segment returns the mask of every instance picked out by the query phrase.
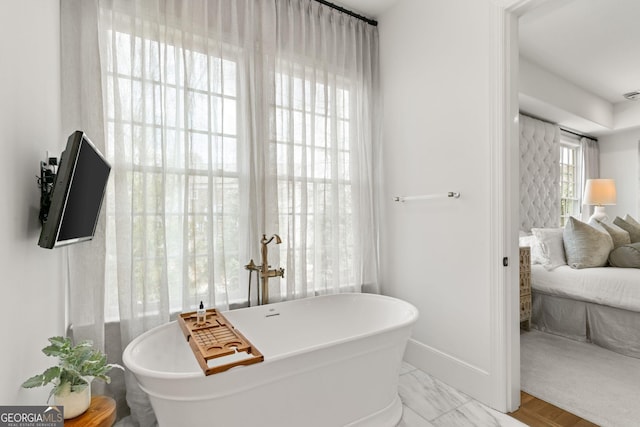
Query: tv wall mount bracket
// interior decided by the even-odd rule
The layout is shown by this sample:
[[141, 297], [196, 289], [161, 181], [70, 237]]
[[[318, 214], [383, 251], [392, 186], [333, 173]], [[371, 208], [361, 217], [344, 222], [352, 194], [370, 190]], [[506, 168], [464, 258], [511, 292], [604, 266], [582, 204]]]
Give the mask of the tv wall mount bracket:
[[40, 175], [36, 180], [41, 191], [39, 219], [43, 225], [47, 221], [50, 207], [51, 205], [51, 196], [57, 172], [58, 160], [56, 157], [48, 157], [46, 161], [40, 161]]

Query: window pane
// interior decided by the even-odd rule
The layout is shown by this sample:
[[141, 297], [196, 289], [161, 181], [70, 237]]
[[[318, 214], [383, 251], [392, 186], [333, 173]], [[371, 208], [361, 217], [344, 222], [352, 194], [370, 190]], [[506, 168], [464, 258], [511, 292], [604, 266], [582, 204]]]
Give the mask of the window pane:
[[[128, 209], [132, 212], [132, 251], [136, 261], [132, 266], [136, 300], [144, 301], [143, 295], [152, 295], [156, 303], [142, 307], [143, 313], [158, 309], [162, 280], [168, 281], [170, 306], [181, 310], [184, 297], [195, 292], [205, 295], [213, 289], [219, 298], [233, 302], [247, 297], [239, 282], [239, 197], [238, 172], [237, 107], [237, 64], [231, 57], [238, 51], [229, 49], [230, 55], [224, 59], [198, 51], [183, 49], [151, 39], [133, 38], [127, 34], [115, 32], [107, 42], [109, 72], [106, 84], [107, 140], [105, 153], [127, 179], [120, 187], [131, 193], [119, 200], [128, 200], [127, 206], [109, 207], [108, 233], [114, 234], [116, 210]], [[108, 295], [116, 295], [117, 274], [110, 274]], [[117, 304], [117, 298], [109, 297], [110, 304]], [[118, 313], [116, 308], [108, 308], [108, 313]]]
[[[289, 269], [289, 276], [280, 282], [283, 293], [294, 281], [296, 291], [324, 292], [335, 284], [351, 284], [355, 277], [353, 273], [353, 225], [351, 203], [349, 123], [349, 91], [322, 81], [311, 71], [306, 78], [304, 68], [285, 63], [283, 69], [287, 71], [276, 75], [274, 116], [277, 171], [279, 177], [278, 194], [280, 230], [287, 233], [291, 244], [280, 249], [281, 259], [285, 258]], [[342, 213], [336, 221], [335, 211]], [[293, 70], [297, 73], [294, 77], [288, 73]]]
[[581, 188], [578, 188], [579, 184], [579, 146], [572, 144], [562, 144], [560, 148], [560, 201], [561, 227], [566, 223], [566, 219], [570, 216], [577, 216], [580, 212], [580, 206], [579, 199], [581, 196]]

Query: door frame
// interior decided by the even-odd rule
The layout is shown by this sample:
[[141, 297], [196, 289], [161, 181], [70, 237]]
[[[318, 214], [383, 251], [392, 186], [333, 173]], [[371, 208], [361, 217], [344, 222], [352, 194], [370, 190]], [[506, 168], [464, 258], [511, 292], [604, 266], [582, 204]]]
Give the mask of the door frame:
[[[518, 70], [519, 56], [518, 21], [521, 16], [550, 0], [492, 0], [491, 27], [490, 71], [493, 78], [491, 82], [492, 92], [490, 111], [491, 171], [491, 258], [494, 262], [491, 268], [491, 368], [493, 384], [492, 402], [487, 402], [494, 408], [503, 412], [514, 412], [520, 405], [519, 251], [518, 243], [519, 223], [519, 136]], [[506, 257], [508, 268], [503, 264]]]

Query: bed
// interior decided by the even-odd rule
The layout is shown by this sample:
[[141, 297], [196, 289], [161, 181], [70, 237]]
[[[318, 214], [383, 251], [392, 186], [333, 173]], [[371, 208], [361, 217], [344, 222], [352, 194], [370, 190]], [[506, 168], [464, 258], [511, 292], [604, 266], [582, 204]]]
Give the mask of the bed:
[[[623, 218], [616, 217], [611, 226], [594, 225], [610, 242], [592, 241], [592, 246], [581, 248], [589, 251], [602, 248], [603, 261], [599, 264], [584, 265], [578, 246], [578, 241], [584, 243], [592, 240], [593, 228], [568, 217], [567, 225], [571, 224], [573, 228], [558, 228], [560, 222], [560, 180], [559, 157], [560, 131], [558, 126], [525, 116], [520, 114], [520, 246], [531, 247], [532, 326], [540, 330], [583, 341], [587, 341], [629, 356], [640, 358], [640, 258], [634, 268], [601, 267], [607, 265], [610, 248], [614, 250], [621, 245], [640, 242], [640, 223], [628, 215]], [[569, 231], [570, 253], [565, 253], [567, 231]], [[597, 240], [603, 240], [602, 234], [598, 234]]]
[[532, 323], [535, 328], [543, 331], [594, 344], [631, 357], [640, 358], [640, 269], [608, 267], [577, 269], [564, 265], [549, 269], [537, 264], [531, 266], [532, 306]]

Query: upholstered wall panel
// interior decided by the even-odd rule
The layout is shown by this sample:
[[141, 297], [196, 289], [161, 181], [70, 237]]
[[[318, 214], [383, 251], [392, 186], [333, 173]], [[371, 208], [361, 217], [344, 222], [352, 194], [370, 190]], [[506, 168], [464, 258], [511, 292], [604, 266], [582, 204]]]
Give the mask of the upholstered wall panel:
[[519, 119], [520, 127], [520, 230], [529, 230], [536, 227], [558, 227], [560, 218], [559, 195], [559, 153], [560, 131], [559, 126], [525, 116], [521, 114]]

